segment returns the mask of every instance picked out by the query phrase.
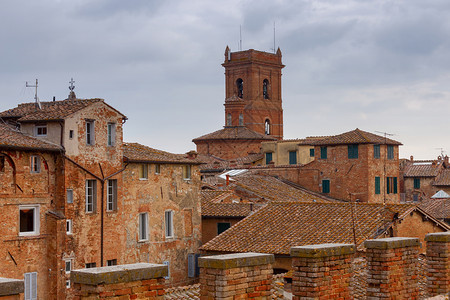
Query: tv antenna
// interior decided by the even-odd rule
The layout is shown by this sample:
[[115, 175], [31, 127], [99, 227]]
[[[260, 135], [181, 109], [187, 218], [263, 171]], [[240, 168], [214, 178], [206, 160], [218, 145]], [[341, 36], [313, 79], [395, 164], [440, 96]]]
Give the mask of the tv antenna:
[[275, 21], [273, 24], [273, 53], [276, 53], [276, 30]]
[[242, 35], [241, 24], [240, 27], [240, 36], [239, 47], [239, 51], [242, 51]]
[[443, 158], [445, 153], [447, 152], [443, 150], [445, 149], [443, 148], [435, 148], [436, 150], [440, 150], [441, 154], [442, 159]]
[[39, 109], [41, 109], [41, 105], [39, 99], [37, 95], [38, 81], [38, 79], [36, 79], [36, 81], [35, 85], [28, 84], [28, 82], [26, 82], [26, 87], [34, 87], [35, 89], [35, 97], [34, 97], [36, 104]]

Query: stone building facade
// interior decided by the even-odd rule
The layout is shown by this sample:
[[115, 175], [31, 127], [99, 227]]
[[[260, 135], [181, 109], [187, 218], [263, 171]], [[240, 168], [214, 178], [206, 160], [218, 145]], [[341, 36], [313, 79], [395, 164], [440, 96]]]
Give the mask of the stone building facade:
[[35, 293], [39, 299], [64, 299], [71, 284], [69, 278], [70, 270], [119, 264], [154, 261], [167, 264], [169, 268], [168, 284], [187, 283], [188, 255], [197, 251], [201, 241], [201, 223], [199, 189], [200, 185], [199, 164], [194, 155], [173, 154], [136, 144], [124, 144], [122, 126], [126, 119], [124, 115], [100, 99], [80, 100], [72, 93], [70, 99], [59, 101], [23, 104], [0, 114], [3, 121], [8, 124], [0, 126], [0, 213], [2, 217], [0, 224], [2, 235], [0, 239], [0, 276], [25, 279], [25, 292]]

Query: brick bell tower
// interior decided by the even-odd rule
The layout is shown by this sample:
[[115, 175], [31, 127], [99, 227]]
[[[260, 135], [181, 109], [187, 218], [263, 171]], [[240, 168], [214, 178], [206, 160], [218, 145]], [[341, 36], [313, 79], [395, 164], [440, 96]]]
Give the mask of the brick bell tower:
[[225, 126], [244, 126], [256, 132], [279, 140], [283, 138], [283, 114], [281, 92], [281, 71], [284, 66], [282, 63], [282, 55], [279, 47], [276, 54], [249, 49], [245, 51], [231, 52], [227, 45], [225, 52], [225, 60], [222, 65], [225, 69], [225, 84], [226, 94], [225, 99], [229, 99], [225, 103]]

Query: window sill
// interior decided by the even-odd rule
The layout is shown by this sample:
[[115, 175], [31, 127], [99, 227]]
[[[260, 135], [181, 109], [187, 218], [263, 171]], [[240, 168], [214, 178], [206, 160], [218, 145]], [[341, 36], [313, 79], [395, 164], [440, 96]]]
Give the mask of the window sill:
[[139, 178], [140, 181], [148, 181], [148, 178]]
[[142, 240], [138, 240], [138, 243], [145, 243], [150, 241], [148, 239], [144, 239]]
[[41, 234], [38, 232], [19, 232], [19, 237], [29, 237], [38, 236]]

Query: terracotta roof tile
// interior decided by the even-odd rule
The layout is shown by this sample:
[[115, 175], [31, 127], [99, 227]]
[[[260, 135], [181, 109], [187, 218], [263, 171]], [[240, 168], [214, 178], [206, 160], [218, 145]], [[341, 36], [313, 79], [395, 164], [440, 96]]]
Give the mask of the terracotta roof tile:
[[434, 217], [438, 219], [450, 219], [450, 199], [426, 199], [422, 201], [422, 203], [418, 206], [428, 213]]
[[419, 163], [415, 162], [406, 166], [404, 174], [404, 177], [434, 177], [438, 175], [441, 164], [437, 164], [433, 165], [432, 161], [428, 161], [430, 162], [421, 162]]
[[310, 203], [288, 202], [272, 202], [239, 222], [229, 229], [202, 246], [201, 250], [228, 252], [255, 252], [279, 254], [289, 254], [291, 247], [296, 246], [327, 243], [354, 243], [352, 225], [352, 210], [355, 217], [355, 224], [356, 244], [361, 245], [364, 240], [377, 237], [388, 229], [392, 216], [398, 212], [400, 216], [414, 209], [415, 205], [389, 205], [385, 207], [381, 204], [343, 203]]
[[317, 141], [312, 141], [312, 145], [330, 145], [351, 144], [379, 144], [398, 145], [402, 145], [400, 142], [387, 138], [364, 131], [358, 129], [341, 134], [333, 136], [328, 137]]
[[444, 169], [439, 176], [438, 176], [433, 184], [433, 185], [438, 186], [450, 186], [450, 169]]
[[202, 170], [222, 169], [241, 168], [245, 168], [264, 158], [264, 155], [260, 153], [256, 153], [254, 154], [250, 154], [246, 156], [230, 160], [226, 160], [221, 158], [210, 155], [199, 154], [198, 159], [203, 163], [200, 168]]
[[254, 211], [261, 206], [256, 206], [252, 203], [213, 203], [206, 200], [202, 200], [201, 204], [202, 216], [205, 217], [245, 217], [249, 215], [253, 211]]
[[223, 129], [201, 136], [192, 140], [194, 142], [206, 140], [242, 140], [240, 139], [249, 140], [277, 140], [270, 136], [260, 134], [243, 126], [236, 126], [234, 127], [226, 127]]
[[11, 128], [8, 125], [0, 124], [0, 148], [5, 149], [12, 149], [33, 150], [33, 149], [45, 151], [62, 151], [63, 149], [62, 147], [56, 144], [49, 142], [30, 136], [24, 134]]
[[136, 143], [124, 143], [124, 155], [129, 161], [134, 162], [146, 162], [153, 163], [151, 162], [162, 163], [169, 163], [192, 164], [201, 164], [197, 159], [192, 159], [188, 158], [186, 154], [175, 154], [156, 149]]

